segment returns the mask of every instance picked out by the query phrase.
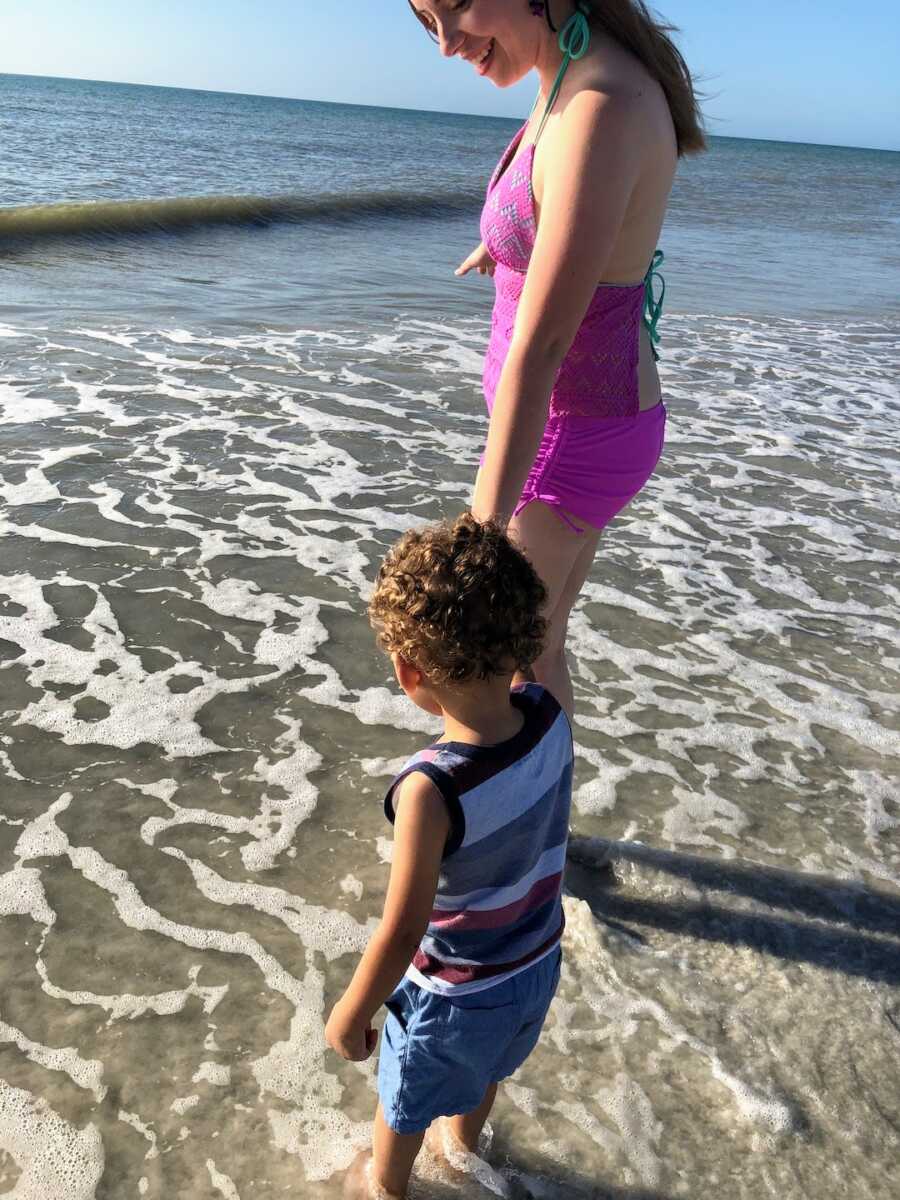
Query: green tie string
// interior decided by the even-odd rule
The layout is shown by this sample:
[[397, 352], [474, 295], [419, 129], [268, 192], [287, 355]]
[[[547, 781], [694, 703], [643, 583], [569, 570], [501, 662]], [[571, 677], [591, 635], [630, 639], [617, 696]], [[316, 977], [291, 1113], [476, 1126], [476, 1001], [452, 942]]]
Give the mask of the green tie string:
[[588, 49], [590, 38], [590, 29], [588, 19], [590, 12], [590, 6], [586, 0], [579, 0], [576, 10], [570, 17], [560, 31], [558, 40], [560, 49], [564, 56], [555, 80], [535, 139], [535, 143], [539, 140], [546, 121], [557, 98], [562, 82], [570, 61], [582, 58]]
[[[651, 341], [651, 345], [654, 361], [659, 361], [659, 356], [656, 347], [661, 339], [657, 328], [663, 309], [666, 287], [665, 280], [658, 269], [664, 261], [663, 250], [657, 249], [654, 254], [644, 280], [645, 286], [643, 320]], [[660, 283], [660, 290], [658, 299], [654, 292], [654, 284], [656, 280]]]

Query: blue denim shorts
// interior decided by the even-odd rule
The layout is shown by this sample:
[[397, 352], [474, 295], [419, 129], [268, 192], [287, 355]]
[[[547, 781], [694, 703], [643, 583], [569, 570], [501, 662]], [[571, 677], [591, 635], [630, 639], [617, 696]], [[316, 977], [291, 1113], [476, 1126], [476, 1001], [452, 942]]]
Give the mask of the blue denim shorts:
[[562, 951], [558, 947], [532, 967], [488, 989], [456, 997], [436, 995], [405, 977], [386, 1002], [388, 1014], [383, 1030], [378, 1070], [378, 1091], [385, 1122], [397, 1133], [422, 1132], [438, 1117], [467, 1113], [479, 1106], [489, 1085], [514, 1073], [534, 1049], [559, 980]]

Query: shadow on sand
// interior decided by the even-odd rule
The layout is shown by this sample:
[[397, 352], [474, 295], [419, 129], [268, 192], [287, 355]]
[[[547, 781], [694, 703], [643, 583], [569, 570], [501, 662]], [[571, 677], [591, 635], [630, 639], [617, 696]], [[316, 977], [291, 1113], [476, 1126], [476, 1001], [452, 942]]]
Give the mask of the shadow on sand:
[[[632, 923], [712, 941], [744, 946], [762, 953], [892, 985], [900, 984], [900, 896], [864, 885], [758, 865], [706, 858], [652, 848], [636, 842], [611, 842], [574, 836], [570, 839], [567, 883], [574, 892], [589, 903], [599, 919], [643, 941]], [[624, 897], [616, 892], [615, 864], [632, 862], [648, 870], [688, 880], [699, 888], [743, 897], [791, 915], [740, 909], [706, 899], [677, 901]]]
[[[635, 842], [611, 842], [572, 835], [569, 843], [566, 889], [589, 904], [597, 919], [642, 943], [641, 926], [752, 949], [760, 953], [893, 985], [900, 983], [900, 896], [864, 885], [764, 866], [660, 850]], [[536, 1184], [532, 1190], [516, 1177], [511, 1180], [510, 1200], [675, 1200], [672, 1196], [647, 1188], [624, 1188], [555, 1166], [553, 1177], [532, 1176]], [[721, 893], [722, 903], [706, 899], [662, 900], [625, 897], [617, 891], [616, 865], [630, 862], [648, 871], [682, 878], [705, 891]], [[431, 1181], [414, 1194], [420, 1200], [457, 1200], [470, 1194], [450, 1185]], [[500, 1145], [488, 1157], [494, 1170], [524, 1172], [516, 1162], [514, 1149]], [[767, 912], [727, 906], [728, 894], [764, 905]], [[900, 1006], [884, 1015], [900, 1035]]]

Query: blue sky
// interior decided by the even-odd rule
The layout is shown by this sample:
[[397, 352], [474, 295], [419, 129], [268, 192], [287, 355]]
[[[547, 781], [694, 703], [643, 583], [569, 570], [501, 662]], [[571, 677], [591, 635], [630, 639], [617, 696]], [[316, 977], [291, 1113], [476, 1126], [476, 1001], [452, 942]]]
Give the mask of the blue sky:
[[[54, 75], [517, 117], [529, 109], [535, 86], [531, 79], [503, 93], [477, 77], [466, 63], [442, 60], [408, 11], [406, 0], [3, 0], [0, 72]], [[658, 10], [681, 29], [680, 46], [708, 97], [705, 106], [711, 133], [900, 149], [900, 3], [896, 0], [742, 0], [659, 0]]]

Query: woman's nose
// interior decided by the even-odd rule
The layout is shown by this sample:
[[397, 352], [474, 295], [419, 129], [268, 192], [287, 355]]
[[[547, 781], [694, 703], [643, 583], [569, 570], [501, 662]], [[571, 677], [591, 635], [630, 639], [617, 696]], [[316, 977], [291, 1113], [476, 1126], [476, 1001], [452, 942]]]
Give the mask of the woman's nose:
[[458, 26], [451, 25], [449, 22], [443, 22], [439, 27], [439, 45], [441, 53], [446, 57], [452, 57], [458, 52], [464, 37], [460, 32]]

